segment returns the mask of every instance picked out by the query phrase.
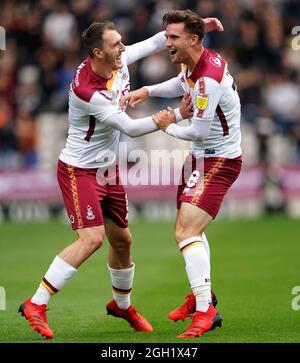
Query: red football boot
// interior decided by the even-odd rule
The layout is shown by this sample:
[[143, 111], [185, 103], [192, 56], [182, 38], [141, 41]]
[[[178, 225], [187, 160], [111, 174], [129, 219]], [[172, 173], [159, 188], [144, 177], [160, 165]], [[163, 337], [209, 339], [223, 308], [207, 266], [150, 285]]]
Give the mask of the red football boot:
[[168, 314], [169, 319], [170, 319], [175, 321], [180, 320], [184, 321], [187, 317], [189, 317], [195, 312], [196, 304], [195, 296], [194, 296], [193, 292], [192, 292], [185, 296], [186, 302]]
[[20, 305], [18, 312], [20, 312], [29, 322], [33, 330], [37, 331], [40, 334], [48, 339], [52, 339], [53, 337], [53, 332], [49, 326], [48, 323], [46, 315], [47, 305], [44, 304], [42, 305], [33, 304], [31, 301], [31, 298], [30, 298], [26, 300]]
[[113, 316], [125, 319], [135, 331], [144, 332], [151, 332], [154, 330], [153, 329], [150, 323], [142, 316], [138, 313], [136, 311], [132, 305], [130, 305], [128, 309], [124, 310], [119, 308], [116, 302], [113, 299], [107, 304], [106, 308], [108, 316], [109, 315], [113, 315]]
[[[187, 301], [183, 304], [169, 313], [168, 318], [176, 322], [177, 320], [181, 320], [183, 321], [188, 317], [190, 317], [195, 313], [196, 309], [196, 300], [194, 295], [191, 291], [185, 298]], [[212, 291], [211, 293], [213, 306], [216, 307], [217, 303], [218, 303], [217, 299], [214, 293]]]
[[180, 334], [177, 338], [193, 338], [198, 337], [202, 335], [208, 331], [213, 330], [217, 327], [222, 327], [222, 317], [218, 313], [212, 304], [210, 304], [209, 309], [205, 312], [196, 311], [192, 318], [192, 322], [190, 326], [186, 330], [184, 333]]

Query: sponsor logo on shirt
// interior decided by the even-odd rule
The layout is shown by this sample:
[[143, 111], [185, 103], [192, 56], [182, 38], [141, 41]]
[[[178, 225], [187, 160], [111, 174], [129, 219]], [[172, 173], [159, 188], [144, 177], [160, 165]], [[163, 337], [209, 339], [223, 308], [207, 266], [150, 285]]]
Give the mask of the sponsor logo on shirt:
[[124, 81], [125, 80], [128, 78], [128, 74], [126, 72], [122, 71], [120, 71], [121, 73], [121, 77]]
[[205, 109], [207, 108], [208, 104], [208, 95], [205, 93], [197, 93], [196, 96], [196, 104], [198, 111], [197, 116], [200, 117], [201, 117]]
[[83, 62], [78, 66], [75, 77], [74, 82], [75, 86], [78, 87], [80, 83], [79, 81], [79, 77], [81, 69], [86, 65], [86, 61]]

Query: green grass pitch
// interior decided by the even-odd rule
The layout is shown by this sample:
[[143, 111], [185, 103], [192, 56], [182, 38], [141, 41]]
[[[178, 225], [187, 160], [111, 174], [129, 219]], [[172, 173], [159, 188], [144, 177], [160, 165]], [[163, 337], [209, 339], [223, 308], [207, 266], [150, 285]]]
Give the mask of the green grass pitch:
[[[207, 231], [211, 249], [212, 281], [214, 290], [219, 300], [218, 309], [224, 318], [223, 327], [196, 339], [186, 339], [185, 342], [300, 342], [300, 310], [292, 310], [292, 287], [300, 285], [300, 252], [299, 221], [281, 217], [272, 217], [254, 220], [222, 220], [213, 222]], [[176, 338], [189, 324], [190, 320], [175, 323], [167, 319], [168, 312], [182, 303], [189, 290], [183, 259], [173, 240], [173, 223], [162, 222], [156, 223], [137, 221], [130, 226], [133, 236], [133, 259], [136, 264], [136, 271], [132, 299], [133, 304], [152, 324], [154, 329], [153, 333], [137, 333], [132, 331], [127, 322], [106, 315], [105, 305], [111, 297], [110, 280], [106, 266], [107, 246], [108, 242], [83, 265], [73, 280], [50, 301], [48, 315], [48, 320], [55, 334], [54, 342], [120, 342], [167, 343], [184, 342]], [[20, 303], [34, 292], [55, 254], [73, 240], [75, 235], [68, 226], [55, 221], [47, 224], [2, 224], [0, 241], [0, 285], [6, 289], [6, 310], [0, 310], [0, 342], [43, 342], [42, 338], [29, 328], [28, 322], [17, 313]]]

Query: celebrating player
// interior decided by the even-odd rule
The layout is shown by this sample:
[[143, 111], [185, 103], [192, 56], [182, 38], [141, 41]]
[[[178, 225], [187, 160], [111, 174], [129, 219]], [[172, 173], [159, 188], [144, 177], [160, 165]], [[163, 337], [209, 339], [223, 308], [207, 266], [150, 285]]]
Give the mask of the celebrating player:
[[[81, 264], [101, 247], [105, 234], [110, 243], [108, 266], [113, 288], [113, 298], [106, 306], [108, 314], [127, 320], [134, 330], [148, 332], [153, 331], [150, 323], [137, 312], [131, 304], [130, 298], [135, 266], [131, 259], [131, 239], [127, 218], [127, 197], [119, 176], [118, 166], [116, 162], [120, 131], [134, 137], [159, 130], [151, 117], [133, 120], [118, 106], [122, 95], [129, 91], [130, 84], [127, 66], [143, 57], [165, 49], [164, 33], [162, 32], [144, 41], [128, 47], [124, 46], [120, 35], [116, 30], [113, 23], [106, 21], [91, 24], [83, 33], [83, 41], [89, 55], [78, 67], [70, 88], [69, 101], [69, 129], [67, 142], [59, 157], [57, 175], [66, 208], [72, 227], [77, 233], [78, 239], [59, 253], [54, 259], [41, 282], [35, 294], [21, 304], [19, 311], [29, 322], [32, 328], [46, 338], [53, 338], [53, 332], [49, 326], [46, 315], [47, 305], [52, 295], [56, 294], [74, 275]], [[207, 19], [208, 31], [220, 26], [216, 19]], [[115, 166], [115, 183], [111, 183], [111, 176], [107, 172], [107, 166]], [[179, 119], [180, 112], [176, 111]]]
[[141, 102], [149, 96], [158, 97], [177, 97], [184, 94], [185, 101], [194, 112], [189, 126], [181, 126], [176, 124], [175, 113], [170, 109], [161, 111], [154, 116], [154, 120], [160, 128], [168, 134], [179, 139], [192, 141], [191, 154], [186, 158], [185, 165], [193, 162], [193, 171], [191, 175], [184, 175], [185, 166], [183, 169], [183, 176], [184, 182], [178, 187], [177, 202], [178, 211], [176, 223], [175, 238], [178, 246], [185, 260], [186, 270], [192, 291], [187, 297], [187, 301], [181, 306], [170, 313], [169, 318], [173, 320], [184, 319], [188, 316], [192, 316], [192, 322], [186, 331], [177, 337], [182, 338], [191, 338], [200, 336], [222, 324], [222, 318], [215, 309], [216, 301], [212, 301], [214, 296], [211, 292], [210, 267], [210, 256], [209, 247], [204, 231], [209, 224], [217, 215], [223, 199], [229, 188], [239, 176], [242, 163], [241, 151], [240, 116], [240, 102], [235, 83], [227, 68], [226, 61], [218, 54], [203, 47], [204, 25], [203, 20], [196, 14], [189, 10], [171, 11], [163, 16], [163, 25], [166, 32], [166, 45], [169, 51], [171, 62], [175, 64], [181, 64], [181, 71], [178, 77], [154, 86], [144, 87], [125, 96], [121, 103], [127, 102], [131, 107]]

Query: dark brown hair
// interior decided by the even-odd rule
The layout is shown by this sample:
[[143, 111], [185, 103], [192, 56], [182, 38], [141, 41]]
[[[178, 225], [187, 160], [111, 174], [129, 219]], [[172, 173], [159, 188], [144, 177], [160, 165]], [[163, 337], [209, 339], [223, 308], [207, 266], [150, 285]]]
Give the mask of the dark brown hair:
[[192, 34], [196, 34], [199, 38], [200, 42], [203, 38], [204, 34], [204, 22], [202, 18], [192, 11], [188, 9], [184, 10], [173, 10], [165, 14], [164, 15], [162, 19], [163, 25], [163, 29], [166, 29], [167, 25], [174, 23], [184, 23], [185, 27], [188, 32]]
[[105, 30], [115, 30], [115, 27], [113, 23], [109, 21], [105, 21], [101, 22], [93, 22], [88, 28], [83, 31], [82, 35], [83, 43], [88, 52], [91, 57], [93, 57], [93, 49], [96, 48], [103, 49], [103, 34]]

